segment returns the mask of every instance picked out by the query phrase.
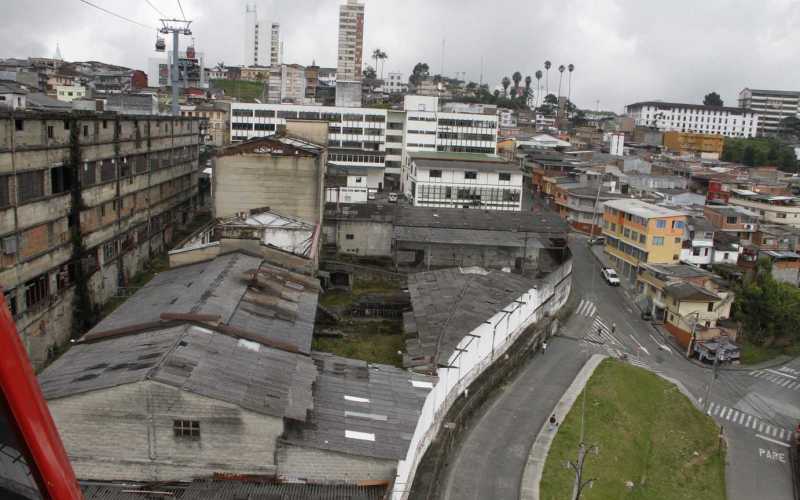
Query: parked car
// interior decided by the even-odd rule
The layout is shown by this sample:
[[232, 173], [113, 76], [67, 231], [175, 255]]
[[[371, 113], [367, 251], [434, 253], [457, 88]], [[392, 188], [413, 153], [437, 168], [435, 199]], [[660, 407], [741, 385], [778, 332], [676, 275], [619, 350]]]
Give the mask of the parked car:
[[398, 194], [396, 193], [389, 193], [388, 196], [388, 201], [391, 203], [396, 203], [398, 199]]
[[602, 268], [601, 274], [605, 281], [611, 286], [619, 286], [620, 282], [619, 278], [615, 270], [611, 268]]
[[588, 243], [590, 245], [604, 245], [605, 243], [605, 237], [601, 236], [597, 237], [589, 238]]

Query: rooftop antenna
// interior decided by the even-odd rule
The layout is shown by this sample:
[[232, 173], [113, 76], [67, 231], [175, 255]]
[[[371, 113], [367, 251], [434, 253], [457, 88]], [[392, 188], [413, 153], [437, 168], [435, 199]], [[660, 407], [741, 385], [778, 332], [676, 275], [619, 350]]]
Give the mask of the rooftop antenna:
[[178, 64], [179, 54], [179, 33], [190, 37], [192, 33], [189, 27], [192, 21], [175, 19], [160, 19], [162, 26], [159, 31], [163, 34], [172, 34], [173, 39], [172, 46], [172, 65], [170, 75], [172, 94], [171, 111], [173, 116], [179, 116], [180, 112], [178, 99], [179, 81], [179, 68]]
[[484, 57], [482, 54], [481, 59], [481, 63], [480, 80], [479, 87], [481, 87], [483, 83], [484, 65]]

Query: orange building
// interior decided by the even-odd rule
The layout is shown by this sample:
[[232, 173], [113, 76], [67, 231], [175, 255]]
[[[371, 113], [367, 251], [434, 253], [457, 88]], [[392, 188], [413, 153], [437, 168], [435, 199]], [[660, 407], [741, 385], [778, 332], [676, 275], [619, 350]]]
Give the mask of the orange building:
[[724, 138], [722, 135], [672, 131], [668, 131], [663, 133], [663, 145], [669, 151], [683, 155], [687, 154], [705, 157], [710, 157], [719, 158], [722, 152], [724, 144]]

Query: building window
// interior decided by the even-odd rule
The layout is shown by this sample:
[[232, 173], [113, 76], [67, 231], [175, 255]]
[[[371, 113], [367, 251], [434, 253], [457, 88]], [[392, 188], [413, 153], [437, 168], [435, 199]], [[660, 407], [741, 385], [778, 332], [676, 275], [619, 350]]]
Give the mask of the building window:
[[346, 239], [348, 240], [352, 240], [354, 239], [354, 235], [352, 234], [346, 234]]
[[361, 183], [362, 181], [362, 177], [356, 177], [355, 180], [356, 183]]
[[60, 166], [50, 169], [51, 183], [51, 194], [57, 194], [66, 192], [71, 190], [73, 186], [73, 170], [65, 166]]
[[[666, 221], [664, 220], [657, 220], [656, 223], [656, 227], [660, 229], [666, 228]], [[663, 241], [663, 238], [662, 239]]]
[[24, 129], [24, 120], [22, 119], [15, 119], [15, 130], [18, 131], [23, 131]]
[[429, 173], [429, 177], [432, 178], [441, 178], [442, 174], [442, 171], [440, 170], [430, 170]]
[[10, 176], [0, 176], [0, 209], [11, 205], [11, 199], [10, 195], [9, 184]]
[[467, 179], [477, 179], [477, 172], [475, 171], [465, 171], [464, 174], [464, 178]]
[[653, 239], [653, 245], [656, 246], [663, 246], [664, 244], [664, 237], [656, 236], [654, 236]]
[[200, 423], [196, 420], [173, 420], [173, 426], [174, 436], [180, 438], [200, 438]]
[[86, 137], [88, 136], [88, 125], [84, 125], [83, 128], [83, 136]]
[[680, 244], [682, 240], [680, 237], [675, 237], [674, 239], [674, 243], [676, 244]]
[[[737, 222], [737, 217], [733, 216], [730, 216], [726, 218], [726, 222], [729, 224], [736, 224]], [[762, 214], [763, 216], [763, 213]]]
[[710, 302], [708, 305], [707, 312], [713, 312], [713, 308], [714, 304]]
[[499, 173], [498, 176], [500, 181], [510, 181], [511, 179], [511, 174], [509, 173]]
[[30, 309], [44, 301], [49, 295], [48, 285], [49, 281], [47, 274], [44, 274], [30, 281], [25, 284], [26, 296], [26, 306]]
[[39, 171], [25, 172], [17, 175], [18, 191], [18, 198], [19, 202], [24, 202], [44, 196], [44, 171], [40, 170]]
[[50, 125], [48, 125], [47, 128], [47, 135], [48, 139], [53, 139], [54, 135], [54, 127]]

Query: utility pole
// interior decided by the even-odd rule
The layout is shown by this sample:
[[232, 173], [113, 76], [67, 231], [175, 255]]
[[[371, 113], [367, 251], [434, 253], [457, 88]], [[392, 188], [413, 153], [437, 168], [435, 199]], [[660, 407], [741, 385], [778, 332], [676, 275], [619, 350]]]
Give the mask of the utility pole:
[[714, 381], [718, 378], [719, 366], [720, 361], [725, 361], [721, 358], [720, 354], [722, 350], [722, 344], [717, 341], [717, 349], [715, 353], [711, 380], [709, 382], [706, 393], [704, 401], [704, 413], [708, 414], [710, 405], [709, 400], [711, 391]]
[[180, 116], [180, 109], [178, 100], [179, 90], [179, 67], [178, 63], [179, 45], [179, 34], [183, 34], [190, 37], [192, 33], [189, 27], [192, 21], [173, 19], [160, 19], [163, 27], [158, 31], [163, 34], [172, 34], [172, 63], [170, 72], [171, 74], [171, 87], [172, 93], [171, 112], [173, 116]]

